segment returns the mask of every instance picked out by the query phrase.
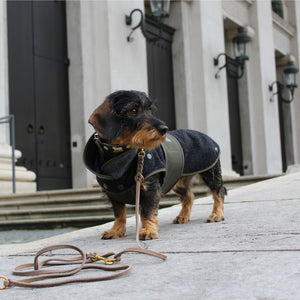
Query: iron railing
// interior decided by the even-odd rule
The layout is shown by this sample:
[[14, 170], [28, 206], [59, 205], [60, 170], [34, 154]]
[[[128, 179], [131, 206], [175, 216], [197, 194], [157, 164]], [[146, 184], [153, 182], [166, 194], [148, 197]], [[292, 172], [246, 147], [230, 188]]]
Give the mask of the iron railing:
[[0, 124], [9, 123], [10, 131], [10, 140], [12, 151], [12, 192], [15, 193], [16, 193], [16, 185], [15, 166], [15, 120], [14, 115], [7, 115], [9, 116], [1, 117], [0, 120]]

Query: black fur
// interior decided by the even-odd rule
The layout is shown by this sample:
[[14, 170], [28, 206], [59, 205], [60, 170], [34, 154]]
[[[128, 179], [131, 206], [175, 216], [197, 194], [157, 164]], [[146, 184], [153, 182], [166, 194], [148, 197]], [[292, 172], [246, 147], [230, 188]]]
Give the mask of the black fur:
[[149, 127], [153, 127], [157, 128], [161, 125], [164, 125], [165, 123], [154, 116], [153, 112], [156, 111], [156, 107], [153, 103], [147, 96], [144, 92], [134, 91], [125, 91], [121, 90], [111, 94], [107, 98], [111, 100], [111, 105], [115, 114], [117, 118], [121, 123], [123, 127], [127, 127], [131, 131], [136, 131], [140, 129], [144, 124], [149, 124]]
[[[160, 145], [164, 140], [166, 135], [167, 127], [163, 121], [154, 116], [153, 111], [155, 107], [152, 102], [145, 93], [137, 91], [126, 91], [122, 90], [111, 94], [106, 98], [105, 102], [96, 109], [90, 117], [89, 122], [100, 136], [102, 141], [111, 145], [112, 147], [119, 144], [126, 145], [130, 148], [138, 148], [153, 149]], [[142, 185], [140, 196], [142, 227], [140, 234], [140, 239], [146, 239], [157, 238], [157, 223], [156, 218], [160, 196], [160, 186], [162, 182], [162, 174], [156, 174], [148, 178]], [[215, 195], [214, 198], [215, 202], [214, 209], [207, 222], [223, 221], [223, 203], [226, 190], [223, 184], [220, 161], [218, 160], [216, 164], [210, 169], [200, 174], [204, 181]], [[190, 189], [192, 176], [187, 176], [181, 178], [174, 188], [181, 198], [183, 207], [179, 215], [174, 221], [174, 223], [185, 223], [189, 221], [189, 217], [191, 207], [193, 200], [193, 195]], [[123, 228], [125, 209], [125, 202], [108, 193], [110, 199], [113, 207], [116, 220], [113, 228], [103, 234], [103, 239], [122, 237], [125, 233], [125, 227]], [[117, 156], [121, 153], [106, 150], [100, 146], [101, 156], [105, 158], [112, 158]], [[133, 181], [137, 165], [137, 158], [133, 162], [128, 174], [129, 180]]]

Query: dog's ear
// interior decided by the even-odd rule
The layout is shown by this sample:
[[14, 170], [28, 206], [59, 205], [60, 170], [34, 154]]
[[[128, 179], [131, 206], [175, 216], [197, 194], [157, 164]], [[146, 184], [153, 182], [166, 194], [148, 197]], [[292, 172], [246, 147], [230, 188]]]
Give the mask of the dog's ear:
[[104, 103], [97, 107], [90, 117], [88, 122], [94, 127], [95, 131], [99, 134], [101, 138], [109, 140], [115, 139], [117, 137], [121, 134], [121, 130], [122, 128], [121, 123], [119, 119], [111, 107], [109, 98]]

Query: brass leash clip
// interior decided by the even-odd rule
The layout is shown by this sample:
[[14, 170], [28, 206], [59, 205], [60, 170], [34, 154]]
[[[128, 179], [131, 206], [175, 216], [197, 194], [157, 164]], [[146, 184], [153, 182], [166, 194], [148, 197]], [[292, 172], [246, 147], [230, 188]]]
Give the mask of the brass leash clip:
[[112, 259], [108, 257], [106, 257], [100, 256], [100, 254], [96, 252], [94, 252], [91, 257], [91, 259], [94, 263], [95, 262], [99, 260], [105, 261], [103, 262], [107, 265], [111, 265], [114, 264], [115, 260], [116, 261], [115, 257], [114, 259]]
[[139, 156], [145, 157], [145, 153], [144, 149], [141, 149], [138, 153]]

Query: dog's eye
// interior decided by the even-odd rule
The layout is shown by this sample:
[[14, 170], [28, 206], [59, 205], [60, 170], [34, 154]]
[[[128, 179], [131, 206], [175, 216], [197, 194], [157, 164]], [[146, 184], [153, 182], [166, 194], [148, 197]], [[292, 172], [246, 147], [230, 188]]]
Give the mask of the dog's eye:
[[130, 111], [131, 114], [137, 114], [138, 112], [137, 108], [132, 108]]

